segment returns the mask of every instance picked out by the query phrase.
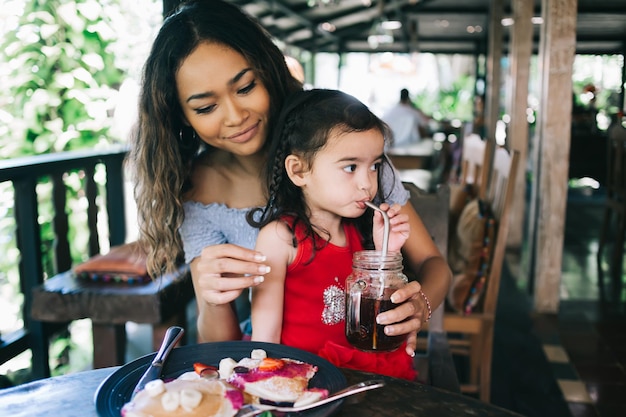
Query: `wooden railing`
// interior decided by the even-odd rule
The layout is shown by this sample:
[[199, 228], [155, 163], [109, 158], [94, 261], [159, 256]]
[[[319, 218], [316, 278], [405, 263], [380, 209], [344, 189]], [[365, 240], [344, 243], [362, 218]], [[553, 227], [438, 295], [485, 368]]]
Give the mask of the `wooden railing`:
[[98, 165], [104, 165], [106, 172], [104, 210], [108, 219], [108, 241], [111, 246], [124, 243], [126, 235], [124, 192], [123, 163], [128, 149], [123, 146], [116, 146], [103, 150], [75, 151], [18, 158], [0, 161], [0, 183], [12, 182], [14, 190], [14, 206], [16, 229], [16, 244], [20, 254], [19, 268], [20, 288], [23, 295], [23, 328], [12, 333], [0, 335], [0, 365], [29, 349], [32, 351], [32, 377], [36, 379], [49, 376], [48, 338], [60, 326], [31, 320], [30, 314], [32, 303], [31, 289], [43, 282], [46, 276], [43, 261], [42, 239], [37, 191], [38, 184], [46, 179], [52, 183], [52, 195], [54, 243], [52, 257], [55, 274], [69, 270], [73, 265], [70, 251], [67, 188], [64, 179], [67, 173], [80, 171], [84, 179], [82, 183], [85, 196], [88, 202], [86, 226], [89, 230], [88, 257], [100, 253], [100, 241], [107, 236], [99, 236], [97, 224], [99, 209], [97, 202], [99, 191], [94, 175]]

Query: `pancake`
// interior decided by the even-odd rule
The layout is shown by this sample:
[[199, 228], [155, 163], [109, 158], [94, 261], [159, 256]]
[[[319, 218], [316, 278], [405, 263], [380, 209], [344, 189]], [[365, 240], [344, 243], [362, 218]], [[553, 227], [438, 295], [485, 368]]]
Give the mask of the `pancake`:
[[232, 417], [241, 406], [243, 402], [243, 396], [241, 392], [223, 381], [215, 379], [211, 380], [202, 378], [192, 372], [187, 372], [177, 379], [165, 383], [160, 380], [153, 381], [146, 385], [145, 389], [139, 392], [132, 401], [124, 405], [121, 411], [122, 417], [164, 417], [171, 416], [206, 417]]
[[[220, 367], [220, 377], [225, 378], [230, 384], [255, 397], [277, 403], [295, 403], [301, 398], [305, 398], [311, 402], [324, 397], [328, 395], [328, 391], [323, 389], [308, 389], [310, 379], [317, 373], [317, 367], [313, 365], [293, 359], [283, 358], [267, 358], [255, 351], [251, 358], [244, 358], [236, 363], [230, 363], [226, 366], [221, 362]], [[229, 374], [224, 369], [231, 370]]]

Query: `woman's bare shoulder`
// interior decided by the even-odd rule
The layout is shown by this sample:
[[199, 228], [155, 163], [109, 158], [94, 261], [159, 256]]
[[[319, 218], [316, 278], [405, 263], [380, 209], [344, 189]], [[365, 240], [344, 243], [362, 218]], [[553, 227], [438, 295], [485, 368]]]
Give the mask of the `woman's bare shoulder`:
[[262, 190], [260, 175], [250, 176], [242, 175], [240, 171], [233, 169], [234, 165], [228, 153], [220, 150], [216, 150], [210, 154], [201, 156], [192, 169], [191, 178], [191, 189], [185, 196], [186, 200], [198, 201], [204, 204], [219, 203], [232, 208], [246, 208], [259, 206], [264, 204], [265, 200]]
[[185, 196], [185, 199], [200, 202], [206, 204], [215, 202], [219, 202], [219, 195], [224, 195], [220, 191], [225, 188], [224, 184], [225, 172], [228, 168], [224, 163], [224, 159], [221, 151], [217, 150], [199, 156], [193, 165], [190, 177], [191, 181], [191, 188]]

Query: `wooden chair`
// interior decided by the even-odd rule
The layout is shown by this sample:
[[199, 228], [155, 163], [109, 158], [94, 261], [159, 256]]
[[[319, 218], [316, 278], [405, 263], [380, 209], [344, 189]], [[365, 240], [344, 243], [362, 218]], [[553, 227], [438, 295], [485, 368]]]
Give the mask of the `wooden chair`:
[[450, 184], [451, 190], [449, 217], [449, 230], [450, 234], [449, 245], [451, 245], [448, 250], [450, 265], [454, 273], [460, 265], [457, 263], [458, 257], [458, 240], [455, 240], [453, 235], [457, 232], [457, 224], [464, 209], [468, 202], [478, 197], [482, 199], [486, 199], [489, 170], [495, 147], [495, 142], [483, 140], [478, 134], [470, 134], [464, 138], [460, 163], [460, 172], [458, 178]]
[[[610, 230], [613, 230], [613, 247], [609, 263], [612, 295], [618, 300], [622, 287], [623, 253], [624, 237], [626, 230], [626, 129], [619, 123], [615, 123], [609, 130], [607, 148], [607, 174], [606, 187], [607, 191], [603, 221], [601, 228], [597, 254], [598, 280], [599, 291], [601, 299], [605, 299], [604, 278], [604, 270], [602, 266], [602, 259], [604, 250]], [[611, 227], [615, 219], [615, 227]]]
[[478, 307], [468, 314], [453, 312], [445, 312], [443, 320], [443, 330], [449, 334], [456, 337], [448, 339], [453, 353], [469, 357], [469, 377], [467, 383], [461, 383], [461, 392], [466, 393], [476, 393], [482, 401], [489, 402], [490, 398], [491, 369], [493, 342], [494, 325], [501, 272], [504, 259], [508, 229], [508, 220], [515, 184], [515, 178], [519, 156], [517, 151], [509, 152], [503, 148], [498, 148], [495, 152], [489, 178], [489, 185], [488, 190], [483, 200], [492, 211], [495, 222], [495, 240], [492, 244], [490, 257], [485, 262], [484, 278], [485, 278], [481, 302]]
[[478, 134], [470, 134], [463, 139], [463, 145], [461, 157], [459, 181], [461, 185], [474, 184], [476, 188], [477, 195], [481, 196], [485, 196], [489, 172], [489, 163], [492, 157], [493, 151], [495, 146], [493, 141], [483, 140]]
[[[427, 340], [425, 348], [425, 353], [416, 355], [415, 366], [419, 373], [418, 379], [424, 383], [453, 392], [460, 392], [458, 380], [446, 333], [443, 329], [444, 306], [442, 305], [434, 311], [429, 323]], [[410, 200], [443, 256], [447, 256], [448, 231], [449, 187], [445, 185], [440, 185], [435, 193], [427, 193], [411, 182], [404, 182], [405, 187], [410, 193]], [[409, 270], [406, 275], [411, 275]]]

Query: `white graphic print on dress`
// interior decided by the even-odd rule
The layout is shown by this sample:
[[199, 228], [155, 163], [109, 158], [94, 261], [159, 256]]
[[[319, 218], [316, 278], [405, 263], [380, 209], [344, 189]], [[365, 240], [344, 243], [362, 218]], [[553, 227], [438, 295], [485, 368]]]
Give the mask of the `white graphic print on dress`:
[[338, 277], [335, 277], [336, 285], [332, 285], [326, 288], [323, 294], [324, 308], [322, 314], [322, 322], [327, 325], [334, 325], [343, 321], [345, 317], [345, 299], [344, 290], [339, 285], [339, 281]]

